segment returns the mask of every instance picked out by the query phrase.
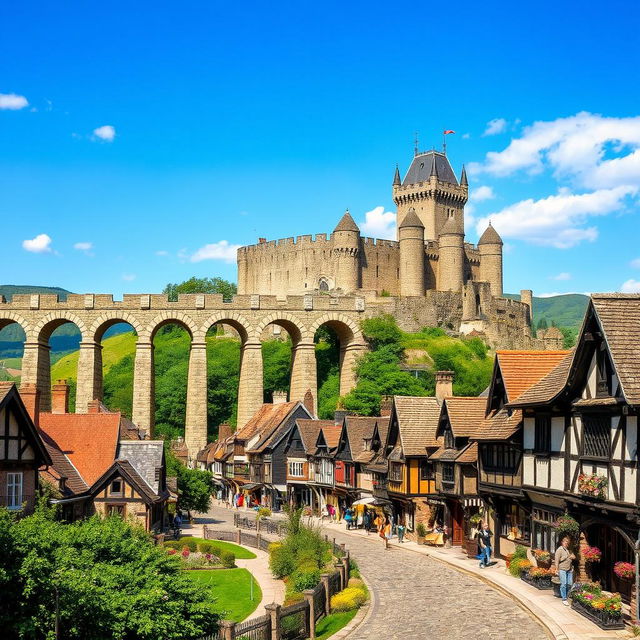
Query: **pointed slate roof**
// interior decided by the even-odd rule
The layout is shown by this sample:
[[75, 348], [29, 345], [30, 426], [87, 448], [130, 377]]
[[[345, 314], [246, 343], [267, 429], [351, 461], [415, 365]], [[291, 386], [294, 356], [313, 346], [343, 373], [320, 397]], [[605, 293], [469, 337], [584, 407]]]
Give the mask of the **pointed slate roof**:
[[457, 185], [458, 181], [446, 155], [440, 152], [430, 151], [415, 156], [402, 184], [405, 185], [428, 181], [430, 176], [436, 175], [440, 181]]
[[357, 225], [350, 214], [348, 210], [347, 210], [336, 227], [335, 226], [334, 232], [341, 231], [349, 231], [358, 232], [360, 231]]
[[396, 166], [393, 182], [393, 186], [397, 186], [401, 185], [401, 179], [399, 169], [397, 165]]
[[466, 170], [464, 165], [463, 164], [460, 182], [461, 187], [462, 186], [468, 186], [468, 182]]
[[458, 225], [453, 217], [449, 217], [446, 221], [441, 230], [439, 235], [464, 235], [463, 231], [460, 230]]
[[399, 226], [400, 228], [407, 227], [415, 227], [424, 228], [423, 224], [416, 213], [414, 208], [410, 208]]
[[487, 228], [483, 233], [478, 242], [478, 245], [489, 244], [498, 244], [502, 245], [503, 241], [497, 232], [490, 223]]

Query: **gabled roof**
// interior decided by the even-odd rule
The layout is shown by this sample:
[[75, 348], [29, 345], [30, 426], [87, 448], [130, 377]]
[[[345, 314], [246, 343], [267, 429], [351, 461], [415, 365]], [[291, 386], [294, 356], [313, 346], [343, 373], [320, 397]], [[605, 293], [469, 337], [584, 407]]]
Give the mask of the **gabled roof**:
[[150, 502], [156, 501], [163, 497], [166, 497], [167, 491], [160, 495], [156, 494], [150, 486], [145, 481], [131, 463], [125, 459], [119, 459], [114, 461], [96, 481], [91, 488], [91, 492], [94, 496], [108, 484], [114, 476], [119, 476], [123, 478], [140, 494]]
[[313, 455], [316, 451], [318, 438], [323, 427], [333, 423], [333, 421], [331, 420], [297, 419], [296, 421], [305, 451], [308, 455]]
[[81, 494], [87, 491], [89, 487], [66, 455], [60, 450], [52, 439], [46, 433], [41, 432], [41, 436], [52, 462], [48, 469], [40, 471], [40, 477], [46, 481], [51, 483], [55, 483], [55, 487], [58, 488], [59, 481], [62, 477], [66, 478], [65, 483], [65, 489], [63, 492], [63, 497]]
[[121, 441], [119, 446], [118, 457], [119, 460], [127, 460], [155, 494], [160, 494], [164, 488], [162, 485], [162, 473], [157, 479], [155, 470], [163, 468], [163, 460], [164, 454], [163, 441], [137, 440], [139, 441]]
[[[244, 450], [250, 453], [260, 453], [271, 446], [277, 444], [286, 433], [283, 424], [292, 413], [299, 407], [303, 409], [307, 416], [311, 417], [308, 411], [301, 402], [296, 401], [267, 406], [272, 408], [264, 413], [264, 421], [257, 428], [255, 433], [259, 435], [259, 440], [249, 449]], [[260, 414], [265, 405], [256, 413]]]
[[477, 430], [472, 436], [473, 440], [484, 441], [495, 441], [506, 440], [513, 436], [518, 430], [522, 423], [522, 411], [517, 410], [511, 411], [503, 408], [498, 411], [489, 415], [485, 420], [480, 423]]
[[554, 369], [518, 397], [516, 401], [510, 401], [509, 407], [521, 407], [538, 404], [544, 404], [550, 401], [559, 393], [563, 390], [567, 382], [574, 356], [574, 352], [569, 352], [557, 365]]
[[355, 461], [362, 453], [365, 453], [365, 440], [373, 437], [374, 431], [379, 420], [388, 421], [388, 417], [345, 416], [344, 421], [351, 451], [352, 457]]
[[486, 410], [486, 398], [482, 397], [455, 397], [451, 396], [444, 399], [442, 411], [447, 413], [454, 437], [470, 437], [477, 431], [480, 424], [484, 421]]
[[442, 153], [434, 151], [430, 151], [425, 153], [421, 153], [415, 156], [402, 184], [407, 185], [428, 181], [431, 175], [436, 175], [440, 181], [457, 185], [458, 181], [446, 155]]
[[329, 450], [334, 449], [338, 446], [340, 439], [342, 431], [342, 424], [335, 424], [334, 421], [325, 421], [329, 423], [322, 427], [322, 433], [326, 443]]
[[21, 420], [20, 428], [25, 430], [25, 434], [34, 452], [35, 458], [34, 462], [42, 464], [51, 464], [51, 460], [49, 452], [44, 443], [34, 423], [25, 406], [14, 382], [2, 381], [0, 384], [0, 410], [7, 409], [12, 405]]
[[61, 451], [71, 462], [87, 485], [92, 485], [110, 466], [116, 458], [120, 427], [120, 413], [64, 414], [41, 413], [39, 420], [40, 431], [47, 434], [55, 447]]
[[247, 441], [255, 435], [269, 431], [278, 426], [282, 421], [298, 403], [296, 402], [285, 402], [277, 404], [269, 403], [264, 403], [241, 429], [235, 433], [237, 439]]
[[[504, 350], [497, 350], [496, 355], [496, 365], [499, 369], [506, 391], [509, 404], [515, 402], [526, 390], [530, 388], [557, 366], [570, 352], [565, 350], [550, 351], [530, 350], [526, 351]], [[494, 367], [494, 379], [492, 383], [492, 388], [496, 375], [496, 371]]]
[[476, 442], [471, 442], [461, 449], [447, 449], [442, 446], [429, 457], [430, 460], [445, 462], [472, 463], [477, 461], [477, 452], [478, 450]]
[[440, 413], [440, 404], [435, 397], [394, 396], [392, 415], [396, 416], [399, 429], [400, 440], [404, 456], [425, 455], [427, 447], [435, 447], [439, 446], [436, 436]]

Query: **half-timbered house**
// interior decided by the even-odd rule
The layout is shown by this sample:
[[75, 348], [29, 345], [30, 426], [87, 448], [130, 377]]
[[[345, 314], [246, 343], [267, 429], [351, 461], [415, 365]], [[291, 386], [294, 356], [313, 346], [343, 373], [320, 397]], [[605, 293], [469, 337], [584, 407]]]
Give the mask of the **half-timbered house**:
[[635, 561], [634, 548], [640, 529], [640, 475], [638, 467], [638, 414], [640, 407], [640, 294], [593, 294], [590, 300], [574, 354], [509, 406], [524, 411], [523, 460], [523, 487], [531, 499], [533, 510], [533, 536], [536, 546], [552, 549], [556, 544], [552, 523], [562, 512], [567, 512], [579, 522], [583, 534], [581, 543], [598, 547], [602, 552], [602, 558], [595, 568], [596, 576], [606, 589], [619, 591], [628, 599], [631, 589], [630, 581], [620, 580], [612, 570], [616, 561]]

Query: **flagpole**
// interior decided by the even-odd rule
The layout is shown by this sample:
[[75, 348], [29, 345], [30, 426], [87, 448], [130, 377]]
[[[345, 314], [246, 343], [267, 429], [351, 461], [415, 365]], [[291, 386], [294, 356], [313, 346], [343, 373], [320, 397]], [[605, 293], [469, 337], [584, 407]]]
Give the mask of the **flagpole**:
[[443, 129], [443, 152], [445, 156], [446, 154], [446, 133], [444, 133], [445, 130]]

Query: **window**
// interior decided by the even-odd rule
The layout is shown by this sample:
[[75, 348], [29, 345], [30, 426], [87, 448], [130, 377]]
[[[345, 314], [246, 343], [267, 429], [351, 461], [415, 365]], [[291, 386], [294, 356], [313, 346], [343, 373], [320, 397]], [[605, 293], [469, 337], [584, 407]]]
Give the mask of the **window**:
[[542, 549], [553, 553], [558, 546], [557, 533], [552, 524], [557, 518], [559, 514], [539, 509], [533, 509], [532, 536], [532, 545], [536, 548]]
[[551, 427], [551, 416], [547, 415], [535, 415], [535, 438], [534, 449], [536, 453], [550, 453]]
[[517, 448], [510, 445], [502, 444], [486, 444], [481, 446], [481, 458], [484, 471], [496, 471], [513, 474], [517, 471], [520, 463], [520, 453]]
[[445, 449], [454, 449], [455, 447], [455, 440], [452, 432], [450, 428], [447, 428], [444, 434], [444, 443]]
[[288, 472], [289, 476], [294, 477], [304, 477], [303, 462], [288, 462]]
[[117, 515], [121, 517], [125, 516], [125, 504], [116, 504], [114, 505], [106, 505], [106, 511], [107, 515]]
[[611, 381], [611, 371], [608, 362], [605, 343], [602, 341], [596, 354], [597, 373], [596, 384], [596, 397], [606, 397], [610, 395]]
[[155, 470], [155, 482], [159, 482], [161, 478], [161, 467], [156, 467]]
[[23, 472], [14, 472], [12, 473], [7, 473], [7, 509], [20, 509], [23, 501]]
[[442, 479], [443, 483], [452, 484], [454, 483], [454, 463], [442, 463]]
[[391, 481], [398, 482], [402, 482], [402, 465], [398, 463], [391, 463], [389, 476]]
[[114, 480], [111, 485], [111, 494], [122, 494], [123, 490], [122, 480]]
[[523, 508], [516, 504], [510, 504], [505, 506], [503, 513], [502, 513], [500, 534], [511, 540], [518, 540], [529, 541], [531, 533], [530, 524], [530, 519], [529, 515]]
[[582, 456], [601, 458], [610, 458], [610, 435], [611, 425], [609, 416], [599, 416], [583, 415], [583, 447]]
[[433, 480], [433, 465], [429, 462], [425, 460], [421, 460], [419, 464], [420, 472], [420, 480], [424, 481]]

